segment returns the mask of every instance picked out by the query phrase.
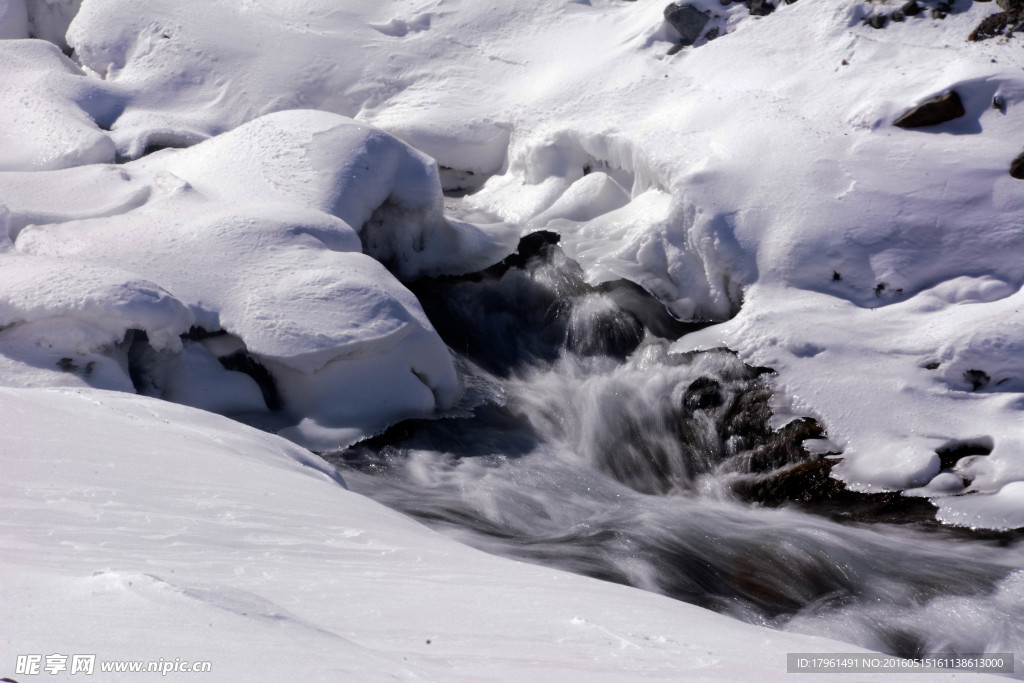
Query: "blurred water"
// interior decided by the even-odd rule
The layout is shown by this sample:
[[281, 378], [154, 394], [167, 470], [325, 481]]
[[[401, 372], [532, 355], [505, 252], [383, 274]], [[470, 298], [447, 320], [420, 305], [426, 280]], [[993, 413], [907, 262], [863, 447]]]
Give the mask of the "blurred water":
[[768, 447], [768, 390], [759, 370], [747, 367], [725, 350], [678, 358], [667, 353], [668, 341], [686, 331], [631, 285], [589, 288], [574, 265], [548, 240], [524, 245], [524, 256], [475, 277], [419, 283], [418, 294], [449, 345], [457, 352], [470, 388], [462, 416], [406, 423], [373, 440], [327, 457], [344, 467], [348, 486], [483, 550], [651, 590], [764, 625], [830, 637], [905, 657], [928, 652], [1017, 652], [1017, 671], [1024, 671], [1024, 545], [1007, 537], [993, 541], [911, 525], [838, 523], [794, 509], [773, 509], [742, 502], [733, 494], [733, 483], [810, 457], [800, 449]]

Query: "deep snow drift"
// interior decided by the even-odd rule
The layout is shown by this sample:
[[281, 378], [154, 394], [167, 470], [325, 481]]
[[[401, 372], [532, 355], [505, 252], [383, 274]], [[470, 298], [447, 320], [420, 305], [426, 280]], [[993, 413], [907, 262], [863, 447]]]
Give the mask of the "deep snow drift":
[[[759, 17], [741, 3], [694, 2], [710, 19], [693, 45], [679, 48], [679, 35], [663, 18], [665, 0], [490, 0], [231, 2], [96, 0], [0, 0], [0, 367], [6, 458], [30, 457], [55, 470], [39, 480], [19, 465], [9, 481], [11, 509], [28, 508], [3, 542], [22, 549], [37, 530], [37, 510], [83, 494], [56, 463], [62, 451], [80, 451], [67, 472], [96, 460], [96, 491], [140, 486], [137, 516], [147, 504], [170, 520], [203, 516], [160, 503], [170, 494], [157, 478], [121, 477], [143, 452], [194, 470], [197, 482], [231, 486], [240, 510], [255, 506], [244, 469], [273, 465], [283, 452], [313, 464], [308, 451], [345, 447], [405, 419], [462, 415], [480, 399], [476, 379], [446, 345], [410, 288], [423, 277], [477, 273], [509, 256], [521, 234], [553, 232], [589, 288], [637, 286], [679, 321], [714, 324], [692, 334], [664, 333], [674, 355], [727, 347], [749, 366], [772, 367], [775, 427], [802, 416], [815, 417], [828, 434], [817, 450], [840, 456], [832, 472], [860, 492], [895, 491], [931, 500], [946, 524], [1002, 530], [1024, 527], [1024, 183], [1008, 172], [1024, 141], [1024, 58], [1016, 34], [969, 42], [971, 31], [997, 7], [962, 0], [886, 23], [866, 18], [897, 9], [887, 3], [803, 0]], [[19, 565], [7, 609], [35, 591], [93, 590], [66, 586], [136, 547], [139, 534], [90, 510], [59, 528], [74, 536], [97, 522], [113, 545], [84, 559], [52, 547]], [[322, 481], [287, 493], [291, 506], [316, 505], [312, 545], [332, 542], [331, 510], [380, 520], [386, 537], [396, 516]], [[963, 101], [963, 116], [923, 129], [893, 125], [910, 107], [951, 90]], [[311, 549], [265, 586], [285, 597], [320, 550]], [[151, 592], [193, 595], [145, 564], [142, 554], [126, 571], [152, 575]], [[240, 450], [215, 441], [222, 430], [266, 447], [259, 458], [234, 459]], [[438, 570], [441, 597], [461, 582], [446, 569], [475, 554], [455, 549]], [[195, 557], [214, 564], [224, 561], [226, 535], [212, 534]], [[593, 599], [656, 604], [661, 599], [600, 586]], [[395, 548], [454, 548], [418, 528]], [[585, 298], [573, 314], [596, 319], [609, 312], [598, 295]], [[518, 566], [487, 558], [474, 587]], [[32, 496], [45, 477], [66, 484], [70, 497]], [[49, 440], [61, 427], [73, 431], [111, 429], [106, 446], [96, 431], [78, 447], [73, 434]], [[225, 457], [225, 470], [187, 453], [191, 433], [210, 458]], [[216, 417], [134, 396], [145, 395], [236, 418], [232, 426]], [[744, 643], [777, 637], [730, 624]], [[405, 579], [379, 557], [366, 572]], [[197, 573], [200, 595], [223, 577]], [[526, 584], [557, 575], [523, 568]], [[764, 665], [731, 662], [710, 675], [746, 675], [729, 666]], [[108, 407], [75, 410], [79, 395]], [[166, 435], [146, 414], [169, 414]], [[382, 615], [381, 639], [401, 617]], [[118, 610], [137, 600], [118, 588]], [[597, 641], [587, 642], [581, 659], [592, 661]], [[625, 663], [618, 671], [666, 672]], [[425, 675], [450, 678], [449, 663]], [[695, 611], [671, 605], [672, 618]], [[295, 526], [283, 511], [278, 529]]]

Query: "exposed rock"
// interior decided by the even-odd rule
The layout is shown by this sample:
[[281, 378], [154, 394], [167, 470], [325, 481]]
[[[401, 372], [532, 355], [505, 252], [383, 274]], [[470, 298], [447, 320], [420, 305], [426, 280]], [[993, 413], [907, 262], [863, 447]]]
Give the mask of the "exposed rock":
[[979, 440], [973, 441], [957, 441], [951, 442], [942, 447], [938, 448], [936, 452], [940, 459], [940, 468], [948, 470], [954, 468], [961, 459], [974, 456], [986, 456], [990, 455], [993, 449], [991, 441]]
[[684, 405], [689, 411], [700, 410], [721, 406], [724, 402], [721, 389], [721, 384], [716, 380], [710, 377], [702, 376], [690, 384], [685, 393], [683, 400]]
[[771, 4], [766, 0], [747, 0], [746, 3], [750, 11], [751, 15], [758, 16], [765, 16], [770, 14], [775, 10], [775, 6]]
[[771, 507], [793, 504], [809, 512], [823, 515], [840, 522], [876, 522], [902, 524], [934, 521], [935, 507], [924, 498], [907, 497], [898, 492], [882, 493], [860, 493], [846, 489], [842, 483], [829, 475], [837, 461], [821, 458], [791, 467], [754, 480], [739, 480], [734, 486], [734, 492], [744, 499]]
[[951, 6], [945, 2], [941, 2], [932, 9], [931, 16], [936, 19], [944, 19], [952, 10]]
[[935, 97], [925, 101], [909, 110], [895, 121], [893, 125], [904, 128], [916, 128], [937, 125], [961, 117], [966, 113], [959, 95], [954, 90], [943, 95]]
[[680, 45], [685, 46], [694, 44], [709, 20], [709, 16], [693, 6], [686, 4], [678, 5], [673, 3], [665, 7], [664, 18], [681, 36]]
[[864, 20], [866, 24], [876, 29], [882, 29], [887, 25], [889, 18], [883, 14], [872, 14]]
[[971, 41], [978, 41], [987, 39], [1002, 34], [1009, 24], [1009, 14], [1006, 12], [1001, 12], [984, 18], [972, 32], [968, 39]]
[[971, 384], [973, 391], [978, 391], [987, 387], [991, 380], [991, 377], [985, 372], [980, 370], [972, 369], [964, 372], [964, 380], [970, 384]]
[[916, 0], [909, 0], [899, 9], [906, 16], [915, 16], [921, 13], [923, 10], [922, 6], [917, 3]]
[[902, 11], [898, 10], [892, 13], [891, 17], [892, 21], [897, 22], [904, 22], [906, 19], [906, 17]]
[[1023, 152], [1015, 158], [1011, 163], [1009, 171], [1011, 176], [1014, 178], [1024, 180], [1024, 152]]

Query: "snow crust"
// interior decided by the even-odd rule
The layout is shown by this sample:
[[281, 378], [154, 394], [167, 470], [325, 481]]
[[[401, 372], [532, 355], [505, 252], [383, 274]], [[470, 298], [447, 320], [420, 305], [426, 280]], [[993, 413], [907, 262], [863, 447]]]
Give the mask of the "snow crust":
[[[0, 570], [4, 578], [0, 592], [7, 667], [16, 654], [94, 654], [101, 661], [211, 661], [208, 680], [627, 680], [784, 680], [787, 652], [856, 652], [860, 649], [825, 639], [763, 629], [655, 594], [491, 556], [444, 538], [403, 516], [344, 489], [334, 469], [296, 445], [210, 413], [143, 397], [91, 389], [0, 389], [0, 421], [4, 430], [3, 479], [0, 483]], [[160, 680], [160, 674], [132, 673], [106, 680]], [[819, 680], [847, 680], [839, 673]]]

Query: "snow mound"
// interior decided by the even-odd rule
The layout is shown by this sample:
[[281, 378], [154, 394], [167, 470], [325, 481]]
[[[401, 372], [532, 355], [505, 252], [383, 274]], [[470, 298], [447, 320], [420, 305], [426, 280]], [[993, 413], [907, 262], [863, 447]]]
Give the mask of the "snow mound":
[[[185, 150], [165, 150], [119, 167], [94, 166], [31, 174], [0, 174], [0, 187], [7, 202], [4, 224], [24, 267], [16, 275], [26, 285], [49, 275], [42, 265], [57, 259], [116, 268], [155, 282], [185, 305], [198, 331], [183, 356], [181, 342], [171, 348], [152, 325], [121, 325], [119, 318], [98, 323], [121, 330], [140, 329], [149, 336], [125, 340], [133, 383], [144, 393], [216, 410], [262, 424], [313, 448], [334, 448], [380, 430], [397, 420], [451, 407], [461, 393], [450, 356], [413, 295], [380, 263], [405, 276], [485, 267], [504, 256], [516, 234], [500, 224], [485, 228], [446, 219], [435, 163], [398, 140], [362, 123], [324, 112], [292, 111], [270, 115]], [[189, 390], [185, 376], [200, 382], [201, 391]], [[49, 191], [57, 185], [68, 189], [57, 198]], [[174, 335], [189, 332], [189, 323], [174, 328]], [[70, 356], [77, 367], [95, 361]], [[240, 390], [237, 400], [229, 397], [229, 386]], [[62, 277], [75, 283], [73, 266]], [[214, 373], [218, 358], [227, 369]]]
[[[0, 110], [0, 170], [46, 170], [113, 161], [116, 153], [115, 145], [106, 131], [100, 129], [93, 117], [110, 99], [102, 88], [89, 79], [51, 43], [35, 40], [0, 40], [0, 99], [6, 103]], [[0, 13], [0, 26], [4, 25], [8, 17]]]
[[[94, 653], [97, 676], [103, 661], [210, 661], [209, 680], [526, 680], [681, 680], [784, 680], [785, 652], [848, 652], [859, 648], [822, 638], [766, 630], [652, 593], [487, 555], [450, 540], [364, 497], [346, 491], [332, 467], [291, 443], [215, 415], [143, 397], [93, 390], [0, 388], [3, 437], [0, 515], [5, 551], [0, 557], [4, 586], [0, 609], [12, 669], [15, 654]], [[820, 680], [848, 680], [838, 673]]]

